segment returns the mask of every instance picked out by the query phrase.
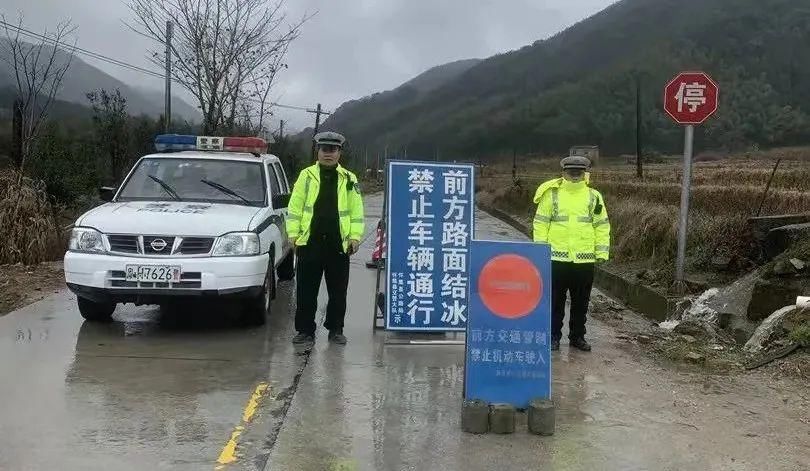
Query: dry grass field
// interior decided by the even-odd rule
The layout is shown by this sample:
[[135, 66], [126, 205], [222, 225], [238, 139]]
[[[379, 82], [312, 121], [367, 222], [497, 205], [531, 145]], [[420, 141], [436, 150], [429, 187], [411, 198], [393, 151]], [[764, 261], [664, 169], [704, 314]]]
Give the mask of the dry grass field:
[[[693, 169], [688, 252], [689, 263], [692, 270], [708, 268], [716, 256], [732, 257], [740, 270], [755, 265], [758, 253], [746, 222], [749, 217], [756, 215], [761, 199], [777, 158], [782, 158], [762, 208], [761, 215], [797, 213], [810, 213], [810, 149], [785, 149], [743, 155], [721, 156], [713, 154], [699, 155]], [[591, 177], [592, 186], [603, 193], [612, 224], [613, 261], [622, 263], [641, 262], [651, 267], [670, 266], [676, 251], [677, 224], [681, 189], [681, 161], [676, 157], [669, 157], [656, 164], [645, 164], [643, 181], [636, 178], [635, 165], [622, 158], [603, 158], [593, 170]], [[520, 161], [517, 171], [520, 186], [513, 185], [510, 162], [487, 166], [478, 178], [479, 199], [494, 205], [529, 224], [535, 209], [532, 200], [536, 188], [542, 181], [559, 175], [559, 159], [532, 159]]]
[[3, 242], [0, 246], [0, 265], [20, 263], [30, 265], [46, 261], [58, 260], [62, 255], [65, 247], [64, 235], [57, 221], [57, 211], [50, 202], [43, 184], [31, 180], [12, 170], [1, 170], [0, 175], [0, 234]]

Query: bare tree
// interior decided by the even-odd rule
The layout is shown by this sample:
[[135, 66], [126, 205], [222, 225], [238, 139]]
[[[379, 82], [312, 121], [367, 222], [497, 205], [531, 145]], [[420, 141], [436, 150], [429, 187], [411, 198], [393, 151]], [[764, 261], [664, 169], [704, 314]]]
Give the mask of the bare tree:
[[[128, 5], [135, 16], [135, 23], [128, 25], [135, 31], [154, 39], [162, 44], [166, 43], [166, 21], [173, 21], [176, 26], [172, 41], [173, 69], [177, 82], [197, 98], [203, 117], [204, 132], [209, 133], [228, 130], [234, 127], [246, 103], [254, 102], [251, 92], [257, 81], [269, 89], [290, 43], [299, 36], [301, 27], [308, 17], [289, 23], [284, 8], [284, 0], [273, 2], [266, 0], [128, 0]], [[151, 51], [150, 58], [158, 67], [163, 67], [165, 62], [161, 52]]]
[[86, 96], [90, 103], [93, 110], [93, 122], [95, 130], [97, 144], [109, 159], [109, 167], [113, 181], [117, 184], [121, 182], [122, 172], [127, 163], [128, 157], [129, 134], [128, 129], [128, 115], [126, 109], [126, 98], [121, 95], [120, 91], [117, 87], [112, 94], [104, 89], [88, 92]]
[[[20, 151], [15, 163], [21, 170], [32, 152], [42, 125], [46, 119], [64, 78], [71, 64], [75, 49], [75, 37], [71, 44], [67, 39], [75, 33], [76, 27], [68, 20], [59, 23], [54, 31], [38, 35], [29, 34], [23, 28], [23, 17], [19, 17], [17, 26], [8, 23], [4, 17], [0, 16], [3, 22], [6, 37], [2, 40], [0, 56], [10, 67], [16, 87], [17, 101], [16, 105], [21, 111], [22, 117], [20, 143]], [[23, 36], [36, 38], [33, 43], [24, 40]]]

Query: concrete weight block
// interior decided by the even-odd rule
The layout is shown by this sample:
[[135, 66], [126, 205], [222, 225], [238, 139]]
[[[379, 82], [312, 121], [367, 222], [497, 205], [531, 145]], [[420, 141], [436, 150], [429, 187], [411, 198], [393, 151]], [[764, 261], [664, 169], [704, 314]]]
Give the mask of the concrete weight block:
[[515, 432], [515, 420], [516, 412], [514, 406], [507, 404], [494, 404], [490, 406], [489, 421], [489, 425], [491, 433], [504, 434], [510, 434]]
[[528, 428], [530, 433], [546, 436], [553, 435], [555, 430], [555, 406], [551, 400], [537, 399], [530, 402], [528, 413]]
[[489, 429], [489, 407], [486, 402], [478, 400], [469, 400], [462, 403], [462, 430], [467, 433], [482, 434], [487, 433]]

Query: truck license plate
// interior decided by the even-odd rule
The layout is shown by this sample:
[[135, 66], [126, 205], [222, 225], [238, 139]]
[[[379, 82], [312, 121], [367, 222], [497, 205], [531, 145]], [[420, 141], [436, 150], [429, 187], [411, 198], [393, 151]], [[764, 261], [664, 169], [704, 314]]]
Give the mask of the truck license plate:
[[179, 282], [181, 277], [181, 268], [177, 266], [141, 265], [126, 265], [126, 281], [151, 282]]

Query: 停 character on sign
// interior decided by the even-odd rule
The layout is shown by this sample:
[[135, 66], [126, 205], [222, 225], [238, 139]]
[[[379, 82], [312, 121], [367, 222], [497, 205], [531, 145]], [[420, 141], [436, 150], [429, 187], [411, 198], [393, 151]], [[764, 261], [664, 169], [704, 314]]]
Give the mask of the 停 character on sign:
[[707, 103], [707, 98], [705, 94], [707, 86], [696, 82], [694, 83], [684, 83], [686, 82], [680, 84], [680, 88], [675, 97], [678, 102], [678, 112], [682, 112], [685, 106], [689, 106], [689, 111], [693, 113], [696, 112], [699, 107]]

